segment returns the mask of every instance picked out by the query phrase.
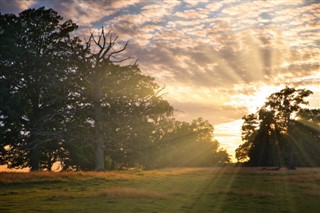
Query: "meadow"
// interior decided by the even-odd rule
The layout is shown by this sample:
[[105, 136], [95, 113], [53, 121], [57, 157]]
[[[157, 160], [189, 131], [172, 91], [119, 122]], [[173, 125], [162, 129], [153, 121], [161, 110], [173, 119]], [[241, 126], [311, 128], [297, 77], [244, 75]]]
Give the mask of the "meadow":
[[55, 173], [51, 172], [19, 173], [0, 172], [0, 212], [154, 212], [244, 212], [248, 213], [253, 212], [306, 212], [310, 213], [319, 212], [320, 196], [320, 168], [299, 168], [293, 171], [289, 171], [284, 168], [276, 171], [266, 170], [259, 168], [223, 167], [219, 168], [186, 168], [145, 171], [134, 170], [128, 171], [92, 172], [63, 172]]

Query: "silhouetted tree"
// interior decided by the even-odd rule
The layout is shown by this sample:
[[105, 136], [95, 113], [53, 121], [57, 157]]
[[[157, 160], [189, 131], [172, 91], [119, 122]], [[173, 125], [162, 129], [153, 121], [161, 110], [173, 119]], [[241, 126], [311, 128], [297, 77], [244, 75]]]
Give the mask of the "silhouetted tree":
[[294, 163], [298, 166], [315, 166], [320, 167], [320, 121], [320, 109], [312, 109], [302, 108], [297, 114], [297, 118], [291, 121], [289, 125], [289, 133], [285, 139], [291, 144], [292, 149], [294, 152]]
[[[160, 116], [171, 114], [173, 109], [168, 102], [163, 99], [159, 93], [162, 89], [155, 83], [153, 78], [142, 74], [137, 64], [129, 65], [122, 65], [128, 58], [119, 59], [119, 55], [127, 48], [127, 41], [122, 47], [117, 40], [119, 38], [109, 32], [107, 33], [102, 29], [98, 35], [91, 33], [88, 39], [86, 39], [82, 49], [75, 48], [78, 59], [78, 67], [75, 68], [78, 78], [74, 81], [77, 89], [71, 95], [73, 100], [78, 100], [73, 103], [72, 108], [77, 110], [78, 115], [74, 116], [75, 126], [81, 123], [80, 128], [85, 127], [87, 130], [82, 131], [89, 136], [84, 136], [95, 148], [95, 170], [100, 171], [104, 171], [105, 153], [114, 157], [127, 156], [128, 147], [137, 134], [136, 131], [143, 128], [143, 126], [136, 127], [140, 122], [144, 125]], [[71, 138], [75, 143], [79, 143], [79, 138]]]
[[126, 166], [142, 165], [151, 168], [162, 166], [210, 166], [229, 162], [229, 157], [226, 151], [218, 148], [219, 144], [213, 137], [213, 126], [202, 119], [194, 120], [191, 124], [168, 119], [174, 109], [162, 96], [162, 90], [152, 77], [144, 75], [136, 64], [126, 64], [128, 58], [118, 58], [126, 49], [128, 42], [124, 43], [118, 42], [118, 37], [102, 29], [98, 35], [92, 33], [83, 41], [69, 35], [78, 27], [70, 20], [62, 23], [62, 18], [52, 9], [39, 8], [24, 11], [17, 16], [10, 14], [0, 15], [0, 69], [0, 135], [0, 162], [14, 168], [31, 167], [31, 171], [50, 170], [55, 161], [60, 161], [64, 170], [91, 170], [104, 171], [106, 162]]
[[[303, 89], [297, 89], [286, 87], [280, 91], [271, 95], [265, 104], [269, 109], [273, 112], [275, 121], [274, 123], [275, 127], [274, 128], [278, 130], [282, 135], [290, 135], [289, 129], [290, 130], [289, 126], [290, 126], [293, 113], [300, 111], [302, 105], [308, 104], [305, 98], [312, 94], [312, 91]], [[286, 151], [287, 155], [287, 165], [289, 169], [295, 169], [294, 154], [293, 148], [291, 144], [287, 143]]]
[[240, 161], [249, 157], [249, 164], [255, 166], [280, 166], [284, 160], [289, 169], [295, 169], [295, 160], [294, 155], [295, 150], [292, 136], [296, 132], [292, 130], [293, 126], [297, 127], [297, 120], [293, 118], [297, 115], [303, 117], [303, 115], [311, 120], [312, 115], [317, 114], [317, 110], [305, 109], [301, 107], [309, 103], [304, 99], [313, 93], [309, 90], [301, 89], [297, 89], [286, 87], [280, 91], [269, 96], [264, 106], [258, 110], [257, 114], [252, 114], [244, 117], [244, 122], [242, 130], [244, 144], [240, 145], [236, 152], [236, 158]]
[[[55, 150], [59, 150], [59, 141], [61, 142], [62, 129], [64, 117], [64, 110], [66, 107], [66, 99], [68, 92], [67, 83], [70, 62], [69, 57], [72, 53], [69, 48], [72, 41], [68, 35], [78, 27], [70, 19], [62, 23], [62, 18], [53, 9], [46, 9], [42, 7], [38, 9], [29, 9], [24, 11], [17, 16], [12, 14], [0, 15], [0, 44], [1, 48], [0, 55], [0, 79], [1, 83], [0, 104], [1, 153], [3, 163], [7, 163], [11, 167], [23, 167], [30, 166], [32, 171], [36, 171], [40, 169], [40, 163], [50, 158], [48, 162], [48, 167], [50, 167]], [[48, 150], [44, 147], [49, 142], [56, 145]]]
[[239, 146], [236, 150], [236, 157], [239, 162], [245, 162], [249, 160], [249, 150], [251, 149], [253, 141], [257, 134], [257, 130], [259, 127], [259, 122], [256, 114], [250, 114], [243, 117], [244, 122], [242, 126], [242, 140], [244, 143]]

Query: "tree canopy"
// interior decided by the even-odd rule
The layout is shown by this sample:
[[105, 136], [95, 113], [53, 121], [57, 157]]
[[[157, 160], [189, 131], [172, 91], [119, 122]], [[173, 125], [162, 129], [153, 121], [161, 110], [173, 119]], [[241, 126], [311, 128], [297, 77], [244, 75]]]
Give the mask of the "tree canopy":
[[264, 105], [256, 113], [247, 115], [243, 117], [244, 122], [242, 128], [242, 138], [244, 143], [239, 146], [236, 151], [236, 156], [239, 162], [246, 162], [250, 165], [255, 166], [280, 166], [285, 165], [290, 169], [294, 169], [296, 165], [303, 166], [320, 166], [320, 159], [318, 154], [320, 150], [320, 142], [318, 136], [320, 132], [319, 123], [319, 109], [310, 109], [305, 107], [308, 105], [307, 97], [312, 94], [312, 91], [304, 89], [298, 89], [287, 87], [278, 92], [271, 94]]
[[176, 166], [181, 167], [192, 167], [220, 165], [220, 166], [230, 162], [230, 157], [226, 150], [219, 148], [219, 142], [214, 139], [213, 131], [214, 129], [210, 123], [202, 118], [199, 118], [192, 121], [191, 123], [178, 121], [174, 119], [168, 120], [168, 119], [161, 121], [159, 126], [158, 126], [155, 134], [158, 148], [156, 153], [154, 153], [155, 163], [157, 167], [165, 167], [169, 166], [174, 167]]
[[[59, 152], [62, 133], [64, 108], [66, 107], [66, 97], [68, 93], [68, 76], [71, 54], [72, 54], [69, 47], [71, 42], [70, 35], [78, 26], [70, 20], [62, 22], [62, 18], [53, 9], [38, 8], [40, 9], [31, 9], [24, 11], [17, 16], [9, 14], [1, 15], [0, 35], [1, 47], [0, 63], [1, 73], [0, 77], [1, 85], [1, 103], [0, 107], [1, 117], [1, 143], [2, 151], [1, 155], [6, 157], [4, 161], [13, 167], [23, 167], [30, 166], [32, 170], [39, 170], [43, 165], [39, 163], [45, 159], [57, 160], [53, 158], [56, 152]], [[48, 153], [47, 146], [51, 146]]]
[[83, 40], [76, 36], [77, 25], [70, 20], [65, 21], [55, 10], [43, 8], [28, 9], [18, 15], [8, 14], [0, 15], [0, 42], [1, 47], [0, 58], [0, 135], [0, 164], [6, 164], [11, 168], [21, 168], [30, 167], [32, 171], [51, 170], [53, 163], [59, 161], [63, 170], [101, 170], [139, 165], [148, 168], [156, 168], [170, 166], [206, 166], [219, 165], [229, 162], [229, 157], [225, 150], [218, 149], [219, 143], [213, 138], [213, 127], [209, 122], [199, 118], [191, 123], [177, 121], [171, 118], [174, 109], [164, 98], [162, 93], [163, 89], [156, 83], [155, 79], [142, 73], [137, 64], [124, 63], [128, 58], [122, 55], [129, 42], [119, 42], [118, 37], [102, 29], [97, 33], [93, 32], [85, 36]]

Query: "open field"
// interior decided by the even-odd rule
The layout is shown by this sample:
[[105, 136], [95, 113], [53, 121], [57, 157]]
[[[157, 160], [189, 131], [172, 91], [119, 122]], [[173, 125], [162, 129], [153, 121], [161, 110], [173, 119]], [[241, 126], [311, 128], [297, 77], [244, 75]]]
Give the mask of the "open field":
[[284, 169], [277, 171], [262, 170], [258, 168], [184, 168], [180, 169], [171, 169], [148, 171], [123, 171], [94, 173], [96, 172], [75, 172], [49, 173], [45, 172], [33, 173], [0, 173], [0, 212], [247, 212], [309, 212], [319, 212], [320, 196], [320, 168], [299, 168], [294, 171], [288, 171]]

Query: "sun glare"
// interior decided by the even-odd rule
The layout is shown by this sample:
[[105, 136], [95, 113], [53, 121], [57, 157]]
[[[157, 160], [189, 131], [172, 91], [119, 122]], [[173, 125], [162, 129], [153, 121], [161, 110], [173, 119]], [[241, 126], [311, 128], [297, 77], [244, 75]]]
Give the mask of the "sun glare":
[[254, 85], [239, 84], [234, 87], [234, 90], [239, 91], [241, 91], [235, 94], [230, 96], [231, 101], [225, 103], [226, 106], [230, 106], [236, 108], [246, 108], [249, 114], [250, 113], [254, 113], [265, 103], [267, 99], [271, 94], [280, 90], [285, 86], [283, 85], [274, 86], [263, 84], [264, 85], [260, 85], [262, 84]]
[[234, 155], [235, 153], [235, 149], [242, 143], [241, 136], [241, 126], [243, 122], [241, 119], [235, 121], [221, 124], [217, 125], [215, 125], [214, 129], [215, 129], [214, 133], [215, 139], [219, 140], [220, 146], [220, 147], [226, 149], [231, 156], [231, 160], [236, 163], [236, 159]]
[[248, 109], [249, 113], [253, 113], [257, 111], [261, 106], [263, 106], [269, 96], [273, 93], [280, 90], [280, 89], [284, 87], [285, 86], [279, 85], [281, 86], [271, 86], [265, 85], [256, 89], [253, 95], [249, 96], [247, 96], [248, 99], [246, 103], [247, 111]]

